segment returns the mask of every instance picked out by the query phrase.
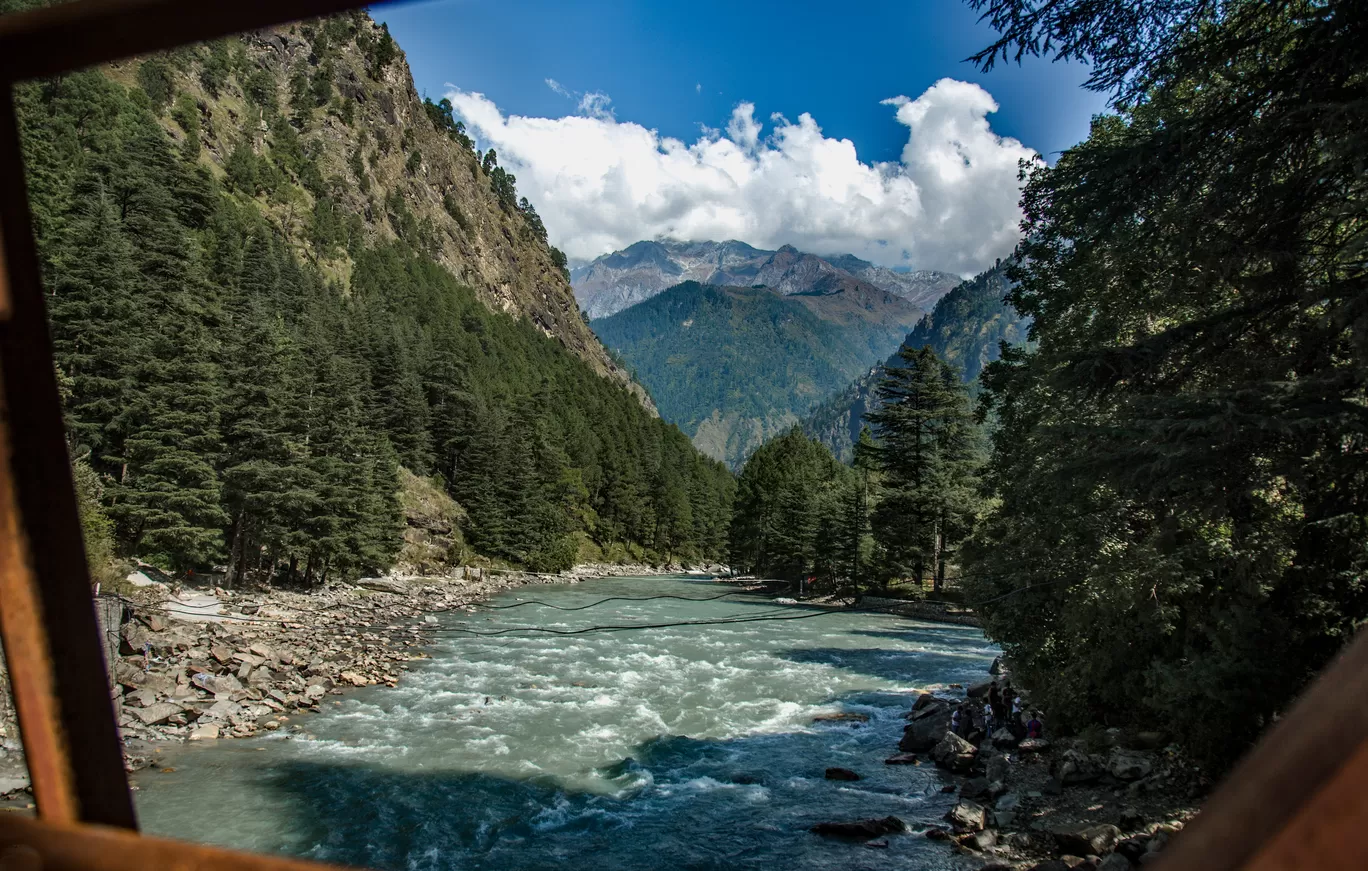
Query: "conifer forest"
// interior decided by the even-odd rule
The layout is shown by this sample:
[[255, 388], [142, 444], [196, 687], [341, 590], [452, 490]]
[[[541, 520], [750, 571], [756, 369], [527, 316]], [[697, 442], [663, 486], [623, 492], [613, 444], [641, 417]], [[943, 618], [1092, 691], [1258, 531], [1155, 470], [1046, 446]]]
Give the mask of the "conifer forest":
[[[83, 522], [95, 579], [121, 578], [132, 563], [302, 589], [390, 570], [405, 539], [404, 482], [419, 478], [460, 506], [447, 563], [557, 572], [585, 562], [716, 565], [835, 596], [918, 596], [968, 605], [1060, 731], [1162, 725], [1214, 772], [1231, 765], [1368, 618], [1368, 5], [1360, 0], [1062, 0], [968, 0], [1000, 36], [972, 60], [983, 71], [1035, 56], [1087, 62], [1089, 86], [1109, 98], [1084, 141], [1054, 157], [1022, 163], [1021, 235], [1014, 254], [945, 294], [885, 364], [851, 363], [825, 338], [708, 348], [736, 377], [707, 387], [740, 408], [751, 397], [735, 383], [827, 383], [804, 373], [831, 355], [822, 378], [868, 372], [843, 392], [803, 400], [812, 417], [758, 446], [734, 471], [701, 453], [594, 334], [571, 297], [569, 262], [493, 147], [484, 149], [446, 100], [419, 99], [391, 34], [362, 11], [293, 26], [289, 40], [247, 35], [22, 85], [18, 93], [24, 152]], [[757, 288], [723, 290], [694, 283], [666, 290], [646, 312], [663, 324], [685, 293], [783, 313], [796, 305]], [[639, 370], [668, 380], [670, 401], [694, 427], [714, 407], [691, 372], [664, 354]], [[719, 344], [731, 315], [697, 326]], [[610, 334], [632, 315], [594, 322]]]

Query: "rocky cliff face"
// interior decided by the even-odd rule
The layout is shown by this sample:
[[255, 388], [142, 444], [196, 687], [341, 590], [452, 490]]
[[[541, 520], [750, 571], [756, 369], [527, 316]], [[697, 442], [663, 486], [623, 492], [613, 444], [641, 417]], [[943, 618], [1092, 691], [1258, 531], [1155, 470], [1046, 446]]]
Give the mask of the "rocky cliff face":
[[776, 251], [758, 249], [737, 240], [722, 242], [670, 242], [644, 241], [602, 257], [571, 272], [577, 300], [591, 318], [607, 317], [687, 280], [716, 285], [745, 286], [763, 285], [783, 294], [827, 294], [843, 290], [873, 301], [889, 293], [924, 311], [960, 282], [959, 276], [933, 271], [899, 273], [850, 255], [821, 258], [786, 245]]
[[[190, 95], [199, 118], [191, 120], [173, 110], [163, 118], [169, 132], [183, 142], [188, 136], [184, 123], [199, 123], [200, 161], [221, 177], [241, 143], [259, 154], [288, 152], [292, 146], [315, 160], [321, 172], [315, 191], [291, 185], [263, 197], [266, 211], [298, 249], [305, 248], [317, 224], [318, 190], [326, 190], [334, 219], [369, 242], [418, 233], [432, 256], [466, 284], [492, 309], [527, 318], [603, 375], [627, 385], [646, 401], [644, 393], [611, 359], [582, 319], [566, 276], [552, 250], [518, 210], [500, 199], [492, 178], [473, 149], [432, 116], [415, 88], [404, 54], [368, 15], [357, 11], [327, 22], [305, 22], [228, 39], [218, 50], [236, 72], [216, 82], [211, 59], [189, 53], [169, 55], [168, 69], [177, 95]], [[243, 120], [260, 116], [259, 105], [272, 100], [284, 110], [291, 130], [271, 129], [260, 123], [248, 143], [242, 143]], [[346, 243], [330, 249], [320, 265], [327, 275], [344, 280], [352, 271]], [[109, 66], [107, 74], [131, 86], [141, 79], [141, 59]]]

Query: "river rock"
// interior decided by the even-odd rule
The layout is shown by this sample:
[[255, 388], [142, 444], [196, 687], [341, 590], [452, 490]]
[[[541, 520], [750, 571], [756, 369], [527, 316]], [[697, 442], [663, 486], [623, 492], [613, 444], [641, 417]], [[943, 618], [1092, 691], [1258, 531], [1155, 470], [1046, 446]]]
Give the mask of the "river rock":
[[812, 826], [809, 831], [819, 835], [865, 839], [870, 839], [884, 835], [902, 832], [905, 828], [903, 821], [895, 816], [889, 816], [884, 818], [844, 822], [825, 822]]
[[1097, 871], [1130, 871], [1132, 866], [1130, 861], [1125, 857], [1118, 853], [1113, 853], [1103, 858], [1097, 867]]
[[1005, 670], [1000, 657], [995, 657], [990, 666], [988, 674], [996, 676], [1001, 675]]
[[357, 586], [371, 590], [407, 596], [410, 591], [405, 583], [394, 579], [386, 578], [363, 578], [356, 581]]
[[931, 751], [930, 755], [937, 766], [959, 773], [966, 773], [972, 769], [977, 759], [977, 747], [952, 732], [947, 731]]
[[986, 697], [994, 682], [990, 681], [970, 686], [966, 691], [966, 695], [970, 698], [975, 698]]
[[144, 725], [155, 725], [163, 723], [183, 710], [181, 706], [170, 702], [162, 702], [134, 710], [135, 715], [141, 720]]
[[899, 753], [884, 760], [884, 764], [889, 765], [914, 765], [918, 763], [918, 756], [913, 753]]
[[219, 725], [212, 723], [207, 723], [195, 726], [191, 731], [189, 735], [189, 740], [194, 741], [202, 740], [217, 739], [220, 735], [220, 729]]
[[909, 722], [898, 745], [899, 750], [905, 752], [925, 752], [931, 750], [940, 741], [943, 734], [949, 730], [954, 706], [945, 700], [933, 699], [934, 700], [909, 714]]
[[851, 769], [840, 767], [829, 767], [825, 769], [825, 779], [829, 780], [848, 781], [857, 781], [861, 779], [860, 775]]
[[0, 776], [0, 797], [8, 797], [21, 791], [29, 789], [30, 785], [30, 781], [28, 777], [20, 776]]
[[1149, 838], [1142, 835], [1124, 839], [1115, 844], [1114, 853], [1122, 856], [1132, 863], [1138, 863], [1147, 850]]
[[844, 722], [865, 723], [869, 721], [869, 716], [865, 714], [856, 712], [834, 712], [815, 716], [812, 721], [813, 723], [824, 722]]
[[967, 799], [975, 799], [987, 797], [989, 789], [989, 782], [987, 778], [983, 777], [976, 777], [966, 780], [961, 786], [959, 791], [960, 797]]
[[1002, 727], [995, 731], [991, 737], [992, 744], [999, 748], [1011, 748], [1017, 746], [1018, 740], [1014, 734], [1007, 727]]
[[1106, 765], [1107, 771], [1113, 776], [1121, 780], [1132, 781], [1147, 777], [1153, 770], [1154, 765], [1153, 756], [1147, 753], [1116, 747], [1111, 752]]
[[911, 719], [911, 716], [928, 705], [940, 700], [930, 693], [921, 693], [905, 718]]
[[1020, 808], [1021, 796], [1017, 793], [1008, 792], [998, 797], [994, 806], [994, 820], [996, 825], [1001, 828], [1008, 828], [1014, 825], [1016, 816]]
[[987, 813], [985, 808], [975, 802], [962, 798], [943, 818], [950, 823], [956, 832], [962, 833], [979, 832], [985, 830], [987, 823]]
[[1052, 761], [1051, 772], [1063, 785], [1093, 782], [1101, 776], [1106, 767], [1101, 757], [1084, 753], [1075, 749], [1069, 749]]
[[1011, 762], [1005, 754], [994, 754], [988, 758], [985, 764], [985, 776], [988, 781], [1007, 782], [1011, 773]]
[[1102, 855], [1111, 851], [1121, 837], [1121, 832], [1117, 827], [1109, 824], [1099, 824], [1072, 831], [1058, 831], [1053, 833], [1057, 847], [1061, 853], [1083, 856], [1090, 855]]
[[997, 833], [991, 829], [987, 828], [983, 830], [965, 837], [960, 840], [961, 844], [974, 850], [981, 852], [996, 846], [998, 841]]
[[1047, 750], [1050, 746], [1049, 740], [1042, 738], [1028, 738], [1021, 741], [1016, 748], [1019, 753], [1038, 753]]

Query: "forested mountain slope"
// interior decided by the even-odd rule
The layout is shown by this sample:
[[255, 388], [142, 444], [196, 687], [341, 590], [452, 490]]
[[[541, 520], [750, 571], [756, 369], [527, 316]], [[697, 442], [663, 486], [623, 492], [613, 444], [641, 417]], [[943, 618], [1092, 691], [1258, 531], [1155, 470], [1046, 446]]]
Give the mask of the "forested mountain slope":
[[817, 401], [893, 350], [920, 312], [908, 302], [878, 289], [859, 286], [783, 296], [767, 288], [718, 287], [688, 281], [606, 319], [593, 321], [594, 329], [609, 347], [620, 353], [651, 392], [665, 418], [679, 425], [703, 452], [737, 466], [764, 440], [788, 429]]
[[[326, 28], [289, 26], [250, 34], [196, 50], [182, 49], [148, 63], [141, 59], [109, 66], [106, 75], [130, 87], [145, 85], [167, 132], [180, 143], [190, 135], [182, 120], [195, 127], [200, 163], [264, 194], [262, 206], [295, 245], [311, 243], [326, 276], [345, 278], [352, 265], [347, 243], [353, 233], [369, 244], [406, 234], [493, 309], [525, 316], [598, 370], [624, 380], [578, 314], [561, 252], [548, 246], [536, 211], [521, 215], [512, 176], [491, 172], [484, 154], [475, 151], [447, 105], [435, 105], [418, 95], [403, 53], [384, 28], [357, 12]], [[247, 153], [271, 155], [271, 160], [253, 167]]]
[[841, 290], [860, 290], [866, 293], [883, 292], [898, 297], [925, 311], [961, 280], [956, 275], [934, 271], [896, 272], [848, 254], [824, 257], [802, 252], [788, 244], [775, 251], [758, 249], [737, 240], [721, 242], [642, 241], [571, 270], [576, 297], [590, 318], [606, 318], [686, 280], [722, 286], [766, 286], [782, 294], [829, 293]]
[[[920, 320], [902, 344], [910, 348], [930, 348], [939, 357], [960, 371], [964, 382], [974, 384], [985, 365], [999, 357], [1001, 344], [1015, 345], [1026, 343], [1031, 319], [1019, 315], [1004, 299], [1010, 288], [1005, 272], [1005, 264], [999, 264], [970, 280], [963, 282], [939, 300], [932, 312]], [[848, 462], [868, 413], [873, 410], [882, 366], [868, 371], [822, 402], [803, 422], [803, 429], [811, 436], [827, 445], [838, 458]]]
[[490, 155], [479, 156], [445, 106], [419, 103], [396, 45], [362, 12], [21, 86], [18, 96], [27, 168], [78, 477], [100, 517], [86, 526], [112, 538], [120, 552], [179, 569], [228, 564], [231, 577], [252, 573], [309, 579], [385, 569], [400, 545], [399, 464], [432, 479], [454, 496], [469, 515], [464, 539], [482, 554], [548, 570], [588, 556], [705, 558], [723, 553], [733, 481], [726, 469], [696, 452], [682, 433], [650, 414], [582, 322], [535, 212]]

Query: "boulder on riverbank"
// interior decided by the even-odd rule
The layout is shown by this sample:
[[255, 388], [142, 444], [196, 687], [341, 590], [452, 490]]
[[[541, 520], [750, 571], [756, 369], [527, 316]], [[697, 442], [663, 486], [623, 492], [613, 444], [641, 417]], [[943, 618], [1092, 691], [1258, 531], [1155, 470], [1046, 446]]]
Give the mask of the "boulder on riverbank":
[[905, 832], [905, 826], [902, 820], [894, 816], [889, 816], [884, 818], [834, 822], [817, 823], [808, 830], [817, 835], [859, 839], [870, 839], [889, 834]]
[[897, 748], [903, 752], [915, 753], [928, 751], [935, 747], [945, 733], [949, 730], [954, 707], [949, 701], [924, 694], [907, 717], [909, 721]]
[[975, 765], [977, 758], [977, 749], [972, 743], [948, 731], [943, 734], [941, 739], [929, 753], [937, 766], [957, 773], [968, 773]]
[[987, 825], [987, 811], [982, 805], [970, 800], [962, 799], [945, 815], [944, 819], [949, 822], [957, 833], [974, 833], [983, 831]]

